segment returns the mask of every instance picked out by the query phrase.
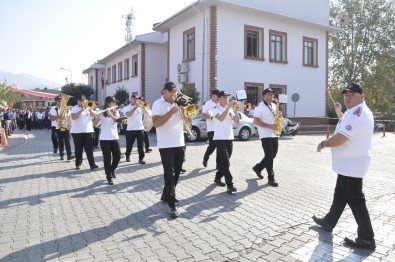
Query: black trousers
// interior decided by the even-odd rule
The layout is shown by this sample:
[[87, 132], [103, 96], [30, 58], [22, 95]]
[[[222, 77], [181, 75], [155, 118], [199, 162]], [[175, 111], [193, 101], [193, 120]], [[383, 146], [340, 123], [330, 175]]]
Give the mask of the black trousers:
[[[204, 160], [208, 161], [210, 156], [215, 150], [217, 146], [216, 145], [215, 141], [213, 140], [214, 132], [215, 131], [211, 131], [207, 133], [209, 141], [209, 144], [204, 155]], [[217, 152], [216, 160], [217, 168], [219, 165], [218, 154], [218, 150]]]
[[233, 178], [230, 172], [230, 161], [229, 161], [233, 151], [233, 141], [231, 140], [215, 140], [219, 165], [219, 167], [216, 173], [215, 180], [219, 180], [223, 177], [225, 177], [225, 182], [228, 188], [233, 186], [233, 181], [232, 183]]
[[85, 149], [85, 153], [87, 157], [90, 166], [91, 168], [96, 165], [95, 164], [93, 153], [93, 144], [92, 133], [73, 133], [72, 135], [74, 143], [75, 149], [75, 165], [79, 167], [82, 163], [83, 157], [83, 152]]
[[57, 134], [59, 148], [60, 156], [64, 156], [64, 149], [66, 149], [67, 156], [71, 156], [72, 155], [70, 143], [70, 130], [62, 131], [60, 129], [56, 129], [56, 136]]
[[103, 156], [103, 160], [106, 177], [107, 179], [111, 178], [111, 173], [116, 170], [120, 161], [121, 152], [120, 151], [119, 141], [117, 140], [100, 140], [100, 145], [102, 152]]
[[127, 130], [126, 133], [126, 150], [125, 154], [127, 158], [129, 158], [131, 153], [134, 142], [136, 139], [137, 137], [137, 143], [139, 158], [139, 160], [144, 160], [142, 159], [146, 156], [145, 155], [143, 148], [143, 130]]
[[183, 147], [177, 147], [173, 148], [165, 148], [159, 149], [160, 154], [163, 167], [164, 171], [164, 182], [163, 197], [167, 199], [169, 204], [170, 208], [174, 208], [175, 206], [176, 193], [175, 189], [178, 182], [179, 177], [183, 162], [185, 152]]
[[149, 144], [149, 140], [148, 135], [149, 133], [145, 131], [144, 132], [144, 145], [146, 150], [149, 149], [150, 145]]
[[266, 168], [268, 175], [269, 180], [273, 180], [274, 178], [273, 166], [273, 162], [277, 154], [278, 150], [278, 138], [276, 137], [274, 138], [271, 137], [267, 138], [262, 138], [261, 141], [262, 147], [264, 151], [265, 156], [264, 157], [261, 161], [260, 163], [256, 164], [257, 170], [261, 171]]
[[57, 150], [59, 147], [59, 143], [58, 141], [56, 128], [57, 127], [53, 126], [51, 128], [51, 138], [53, 146], [53, 148]]
[[100, 128], [96, 127], [94, 127], [93, 140], [93, 146], [95, 147], [99, 146], [99, 142], [100, 132], [101, 131]]
[[334, 195], [333, 202], [329, 212], [324, 218], [325, 222], [332, 227], [335, 227], [347, 204], [348, 204], [351, 209], [358, 226], [357, 233], [358, 231], [358, 238], [365, 239], [369, 240], [374, 238], [374, 234], [369, 214], [366, 205], [365, 197], [362, 191], [363, 183], [363, 179], [345, 176], [338, 174]]

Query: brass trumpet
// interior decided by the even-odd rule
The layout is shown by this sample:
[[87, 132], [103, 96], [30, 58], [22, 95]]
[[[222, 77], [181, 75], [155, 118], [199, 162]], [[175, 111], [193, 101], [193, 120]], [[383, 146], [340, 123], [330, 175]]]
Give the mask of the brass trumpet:
[[250, 103], [248, 103], [245, 105], [242, 104], [237, 102], [237, 104], [236, 102], [233, 106], [233, 109], [237, 111], [241, 109], [242, 108], [243, 108], [247, 111], [250, 111], [252, 107], [252, 104]]
[[92, 110], [96, 108], [97, 106], [95, 101], [93, 100], [88, 100], [86, 104], [86, 108], [91, 108]]

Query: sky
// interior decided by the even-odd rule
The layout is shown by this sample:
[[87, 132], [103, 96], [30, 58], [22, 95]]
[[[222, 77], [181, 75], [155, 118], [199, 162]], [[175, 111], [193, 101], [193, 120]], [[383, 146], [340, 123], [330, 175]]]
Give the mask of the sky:
[[25, 73], [54, 82], [54, 87], [66, 84], [66, 77], [74, 83], [87, 83], [89, 79], [81, 72], [88, 68], [97, 61], [105, 57], [125, 44], [126, 26], [126, 19], [122, 16], [129, 14], [132, 7], [135, 19], [132, 31], [136, 35], [152, 32], [152, 25], [166, 19], [196, 1], [194, 0], [0, 0], [0, 7], [1, 12], [0, 19], [0, 71], [16, 74]]

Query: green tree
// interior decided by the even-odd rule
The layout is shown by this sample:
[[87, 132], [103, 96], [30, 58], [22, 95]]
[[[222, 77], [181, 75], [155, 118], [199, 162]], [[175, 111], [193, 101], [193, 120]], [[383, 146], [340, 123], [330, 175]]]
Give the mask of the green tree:
[[184, 88], [180, 90], [183, 94], [192, 98], [192, 102], [190, 103], [197, 104], [200, 100], [200, 94], [197, 90], [196, 88]]
[[14, 105], [15, 108], [16, 103], [20, 101], [21, 97], [20, 93], [14, 91], [4, 84], [0, 84], [0, 100], [1, 106], [9, 104], [11, 101]]
[[69, 100], [68, 103], [68, 105], [76, 105], [77, 103], [77, 97], [81, 95], [85, 95], [85, 96], [88, 100], [93, 92], [90, 86], [89, 85], [81, 84], [69, 83], [71, 84], [66, 84], [65, 86], [61, 87], [61, 93], [66, 94], [72, 96]]
[[129, 94], [126, 89], [122, 86], [123, 87], [118, 86], [115, 92], [114, 96], [116, 99], [117, 100], [122, 104], [127, 102], [128, 100], [129, 102]]
[[[375, 114], [382, 114], [393, 108], [395, 93], [394, 95], [395, 83], [393, 73], [394, 69], [395, 51], [395, 5], [394, 1], [388, 0], [331, 0], [331, 24], [342, 28], [343, 32], [330, 35], [329, 44], [329, 80], [330, 92], [336, 97], [348, 82], [357, 82], [361, 84], [365, 91], [365, 98], [370, 107]], [[342, 14], [346, 14], [350, 19], [350, 23], [337, 23], [336, 18]], [[343, 101], [340, 95], [340, 101]], [[328, 101], [330, 105], [333, 103]]]

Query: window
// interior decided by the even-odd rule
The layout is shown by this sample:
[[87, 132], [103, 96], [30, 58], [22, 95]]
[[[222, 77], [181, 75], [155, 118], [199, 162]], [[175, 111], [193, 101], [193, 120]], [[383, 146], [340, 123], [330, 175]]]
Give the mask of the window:
[[127, 79], [129, 79], [129, 58], [128, 58], [124, 60], [124, 77], [125, 81]]
[[303, 37], [303, 65], [305, 66], [309, 66], [318, 67], [318, 40], [316, 39], [305, 37]]
[[273, 62], [287, 63], [287, 35], [286, 33], [272, 30], [269, 31], [270, 43], [270, 51], [269, 49], [270, 55], [270, 61]]
[[108, 68], [107, 69], [107, 79], [106, 84], [109, 84], [111, 81], [111, 67], [110, 67]]
[[123, 69], [122, 62], [119, 62], [118, 65], [118, 82], [121, 81], [122, 81], [123, 77]]
[[115, 83], [116, 81], [116, 65], [113, 65], [112, 68], [112, 83]]
[[[270, 84], [269, 87], [275, 91], [275, 97], [277, 100], [281, 99], [279, 98], [280, 94], [283, 95], [287, 95], [287, 87], [286, 85]], [[280, 110], [285, 118], [287, 115], [287, 104], [285, 103], [279, 103], [280, 107]]]
[[136, 54], [132, 56], [132, 77], [134, 77], [138, 76], [138, 54]]
[[245, 47], [244, 48], [244, 57], [247, 59], [264, 60], [263, 53], [263, 32], [264, 32], [263, 28], [256, 27], [245, 25], [244, 28], [244, 39], [245, 37], [244, 43]]
[[262, 100], [261, 94], [264, 88], [264, 84], [262, 83], [255, 83], [247, 82], [246, 84], [245, 82], [245, 87], [247, 98], [247, 99], [246, 103], [250, 103], [255, 106], [259, 104]]
[[188, 30], [183, 33], [183, 61], [190, 61], [195, 60], [195, 28], [193, 28]]

